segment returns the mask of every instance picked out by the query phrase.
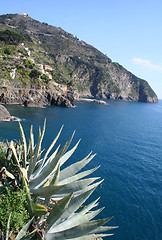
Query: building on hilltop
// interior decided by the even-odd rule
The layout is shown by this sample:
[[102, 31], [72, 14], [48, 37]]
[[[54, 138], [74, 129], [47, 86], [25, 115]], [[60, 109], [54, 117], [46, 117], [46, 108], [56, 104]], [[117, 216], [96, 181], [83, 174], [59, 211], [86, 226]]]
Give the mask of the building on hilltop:
[[28, 16], [28, 14], [24, 13], [23, 11], [22, 14], [24, 16]]

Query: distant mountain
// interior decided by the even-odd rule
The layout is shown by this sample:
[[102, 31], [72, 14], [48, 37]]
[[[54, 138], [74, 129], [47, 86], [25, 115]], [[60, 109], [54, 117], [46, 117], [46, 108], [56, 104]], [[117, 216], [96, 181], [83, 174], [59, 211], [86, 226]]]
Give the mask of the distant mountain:
[[0, 78], [0, 83], [1, 87], [9, 86], [20, 88], [52, 89], [52, 91], [66, 95], [62, 87], [67, 87], [68, 91], [70, 90], [75, 94], [78, 90], [79, 95], [90, 96], [98, 98], [118, 99], [123, 100], [147, 102], [153, 103], [158, 101], [157, 96], [146, 81], [137, 77], [117, 63], [112, 61], [112, 60], [92, 46], [80, 40], [75, 36], [61, 29], [35, 20], [26, 15], [10, 14], [0, 16], [0, 65], [1, 69]]

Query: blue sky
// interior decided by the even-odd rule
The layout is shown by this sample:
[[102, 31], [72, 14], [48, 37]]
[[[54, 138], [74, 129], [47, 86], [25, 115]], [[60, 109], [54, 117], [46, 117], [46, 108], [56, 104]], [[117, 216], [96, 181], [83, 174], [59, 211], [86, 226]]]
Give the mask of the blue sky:
[[20, 13], [25, 12], [31, 17], [39, 21], [47, 23], [54, 26], [63, 28], [66, 31], [75, 35], [80, 39], [92, 45], [105, 54], [115, 62], [117, 62], [140, 78], [147, 80], [150, 85], [156, 93], [162, 100], [162, 0], [88, 0], [38, 0], [30, 0], [26, 1], [18, 0], [6, 0], [1, 2], [0, 7], [0, 15], [8, 13]]

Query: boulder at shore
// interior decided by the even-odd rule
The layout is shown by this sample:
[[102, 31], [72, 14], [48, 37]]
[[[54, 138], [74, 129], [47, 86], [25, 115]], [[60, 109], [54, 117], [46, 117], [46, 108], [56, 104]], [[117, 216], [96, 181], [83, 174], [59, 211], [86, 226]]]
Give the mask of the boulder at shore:
[[0, 105], [0, 121], [4, 120], [5, 119], [11, 119], [11, 116], [7, 109], [2, 105]]

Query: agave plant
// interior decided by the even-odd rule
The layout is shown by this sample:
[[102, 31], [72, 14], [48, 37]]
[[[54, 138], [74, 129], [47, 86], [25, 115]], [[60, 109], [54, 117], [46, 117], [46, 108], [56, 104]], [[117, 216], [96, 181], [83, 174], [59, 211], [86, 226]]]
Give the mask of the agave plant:
[[41, 147], [45, 131], [46, 121], [45, 119], [42, 131], [39, 127], [39, 135], [37, 145], [34, 142], [33, 127], [30, 128], [30, 139], [28, 145], [26, 139], [22, 126], [19, 121], [19, 125], [21, 134], [21, 142], [17, 143], [10, 142], [9, 147], [12, 151], [14, 158], [14, 160], [19, 170], [19, 181], [26, 190], [28, 209], [31, 219], [20, 231], [16, 239], [24, 239], [26, 232], [33, 221], [34, 230], [27, 237], [31, 237], [36, 233], [37, 238], [50, 240], [51, 239], [61, 240], [68, 239], [89, 239], [87, 240], [113, 235], [111, 234], [103, 234], [103, 232], [116, 228], [117, 227], [102, 226], [112, 218], [109, 218], [97, 220], [92, 220], [104, 209], [91, 210], [99, 205], [98, 199], [86, 206], [82, 206], [102, 181], [97, 178], [85, 178], [98, 169], [98, 167], [85, 171], [81, 171], [83, 167], [84, 167], [94, 158], [95, 154], [90, 153], [80, 161], [60, 170], [60, 167], [70, 158], [77, 148], [80, 140], [69, 150], [68, 150], [74, 135], [74, 132], [69, 141], [68, 140], [60, 150], [60, 146], [54, 148], [57, 141], [61, 133], [63, 126], [61, 128], [56, 137], [44, 155]]

